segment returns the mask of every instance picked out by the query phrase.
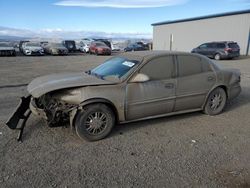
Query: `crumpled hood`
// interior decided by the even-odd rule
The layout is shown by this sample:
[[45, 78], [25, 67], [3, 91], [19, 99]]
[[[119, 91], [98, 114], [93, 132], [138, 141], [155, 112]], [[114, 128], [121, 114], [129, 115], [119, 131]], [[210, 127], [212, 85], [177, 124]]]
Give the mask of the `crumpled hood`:
[[115, 82], [100, 79], [95, 77], [91, 75], [89, 75], [83, 72], [78, 72], [80, 73], [65, 73], [55, 74], [39, 77], [35, 79], [28, 85], [27, 89], [30, 94], [34, 97], [37, 98], [49, 92], [58, 90], [62, 89], [78, 87], [85, 86], [95, 85], [99, 85], [114, 84]]

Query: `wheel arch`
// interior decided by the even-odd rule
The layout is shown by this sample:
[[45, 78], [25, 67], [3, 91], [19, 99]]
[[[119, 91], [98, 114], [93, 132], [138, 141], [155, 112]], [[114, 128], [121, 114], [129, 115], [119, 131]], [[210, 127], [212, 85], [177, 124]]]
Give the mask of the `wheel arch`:
[[203, 110], [207, 102], [207, 100], [211, 92], [213, 91], [217, 88], [221, 88], [225, 91], [227, 99], [228, 99], [228, 89], [226, 85], [224, 85], [220, 84], [222, 85], [218, 85], [214, 87], [207, 93], [206, 97], [202, 106], [202, 108]]
[[75, 125], [76, 117], [77, 114], [79, 110], [80, 110], [87, 106], [95, 104], [103, 104], [107, 106], [113, 111], [115, 118], [115, 123], [118, 123], [119, 121], [119, 114], [117, 108], [115, 106], [110, 100], [102, 98], [93, 98], [82, 102], [78, 107], [78, 108], [73, 111], [72, 112], [70, 123], [72, 128]]

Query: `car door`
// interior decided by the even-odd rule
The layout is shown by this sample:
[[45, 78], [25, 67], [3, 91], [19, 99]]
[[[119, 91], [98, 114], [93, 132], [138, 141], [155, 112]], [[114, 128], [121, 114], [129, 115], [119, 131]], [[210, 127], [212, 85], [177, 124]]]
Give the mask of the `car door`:
[[175, 73], [176, 71], [173, 56], [165, 56], [161, 57], [158, 57], [147, 62], [136, 74], [139, 73], [145, 74], [149, 77], [149, 81], [138, 83], [134, 83], [128, 82], [126, 89], [126, 107], [125, 112], [126, 116], [126, 120], [131, 120], [168, 113], [173, 111], [175, 99], [176, 82]]
[[207, 47], [207, 51], [206, 56], [212, 58], [213, 58], [216, 52], [217, 44], [215, 43], [208, 43]]
[[177, 81], [176, 96], [176, 100], [175, 107], [174, 111], [179, 111], [191, 109], [201, 108], [205, 100], [206, 96], [210, 90], [214, 85], [216, 81], [216, 76], [212, 69], [210, 64], [207, 59], [198, 56], [192, 55], [177, 55], [178, 71]]

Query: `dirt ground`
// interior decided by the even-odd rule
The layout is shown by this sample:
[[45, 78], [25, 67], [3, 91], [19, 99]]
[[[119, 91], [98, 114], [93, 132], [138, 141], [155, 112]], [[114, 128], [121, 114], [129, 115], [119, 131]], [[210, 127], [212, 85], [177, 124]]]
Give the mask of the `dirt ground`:
[[78, 55], [74, 56], [15, 57], [0, 57], [0, 172], [0, 187], [138, 187], [250, 187], [250, 58], [244, 58], [236, 60], [221, 61], [217, 63], [229, 68], [239, 68], [242, 73], [242, 92], [239, 97], [228, 103], [224, 113], [220, 115], [212, 117], [205, 115], [200, 112], [157, 119], [123, 125], [117, 125], [109, 137], [97, 142], [87, 142], [80, 139], [66, 127], [51, 128], [47, 127], [45, 121], [32, 116], [27, 123], [22, 143], [16, 142], [17, 131], [10, 130], [4, 123], [17, 105], [20, 97], [26, 94], [26, 84], [38, 76], [58, 72], [76, 72], [86, 70], [99, 64], [109, 57], [103, 56]]

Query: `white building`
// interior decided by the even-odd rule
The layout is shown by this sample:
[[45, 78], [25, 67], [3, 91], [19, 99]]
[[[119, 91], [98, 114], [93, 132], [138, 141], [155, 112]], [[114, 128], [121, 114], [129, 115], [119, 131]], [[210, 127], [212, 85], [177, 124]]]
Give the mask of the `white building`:
[[241, 49], [241, 55], [250, 55], [250, 10], [244, 10], [246, 11], [241, 11], [219, 14], [200, 17], [171, 21], [161, 22], [152, 24], [153, 28], [153, 46], [154, 50], [169, 50], [184, 51], [189, 52], [194, 48], [198, 46], [203, 43], [217, 41], [234, 41], [238, 43]]

